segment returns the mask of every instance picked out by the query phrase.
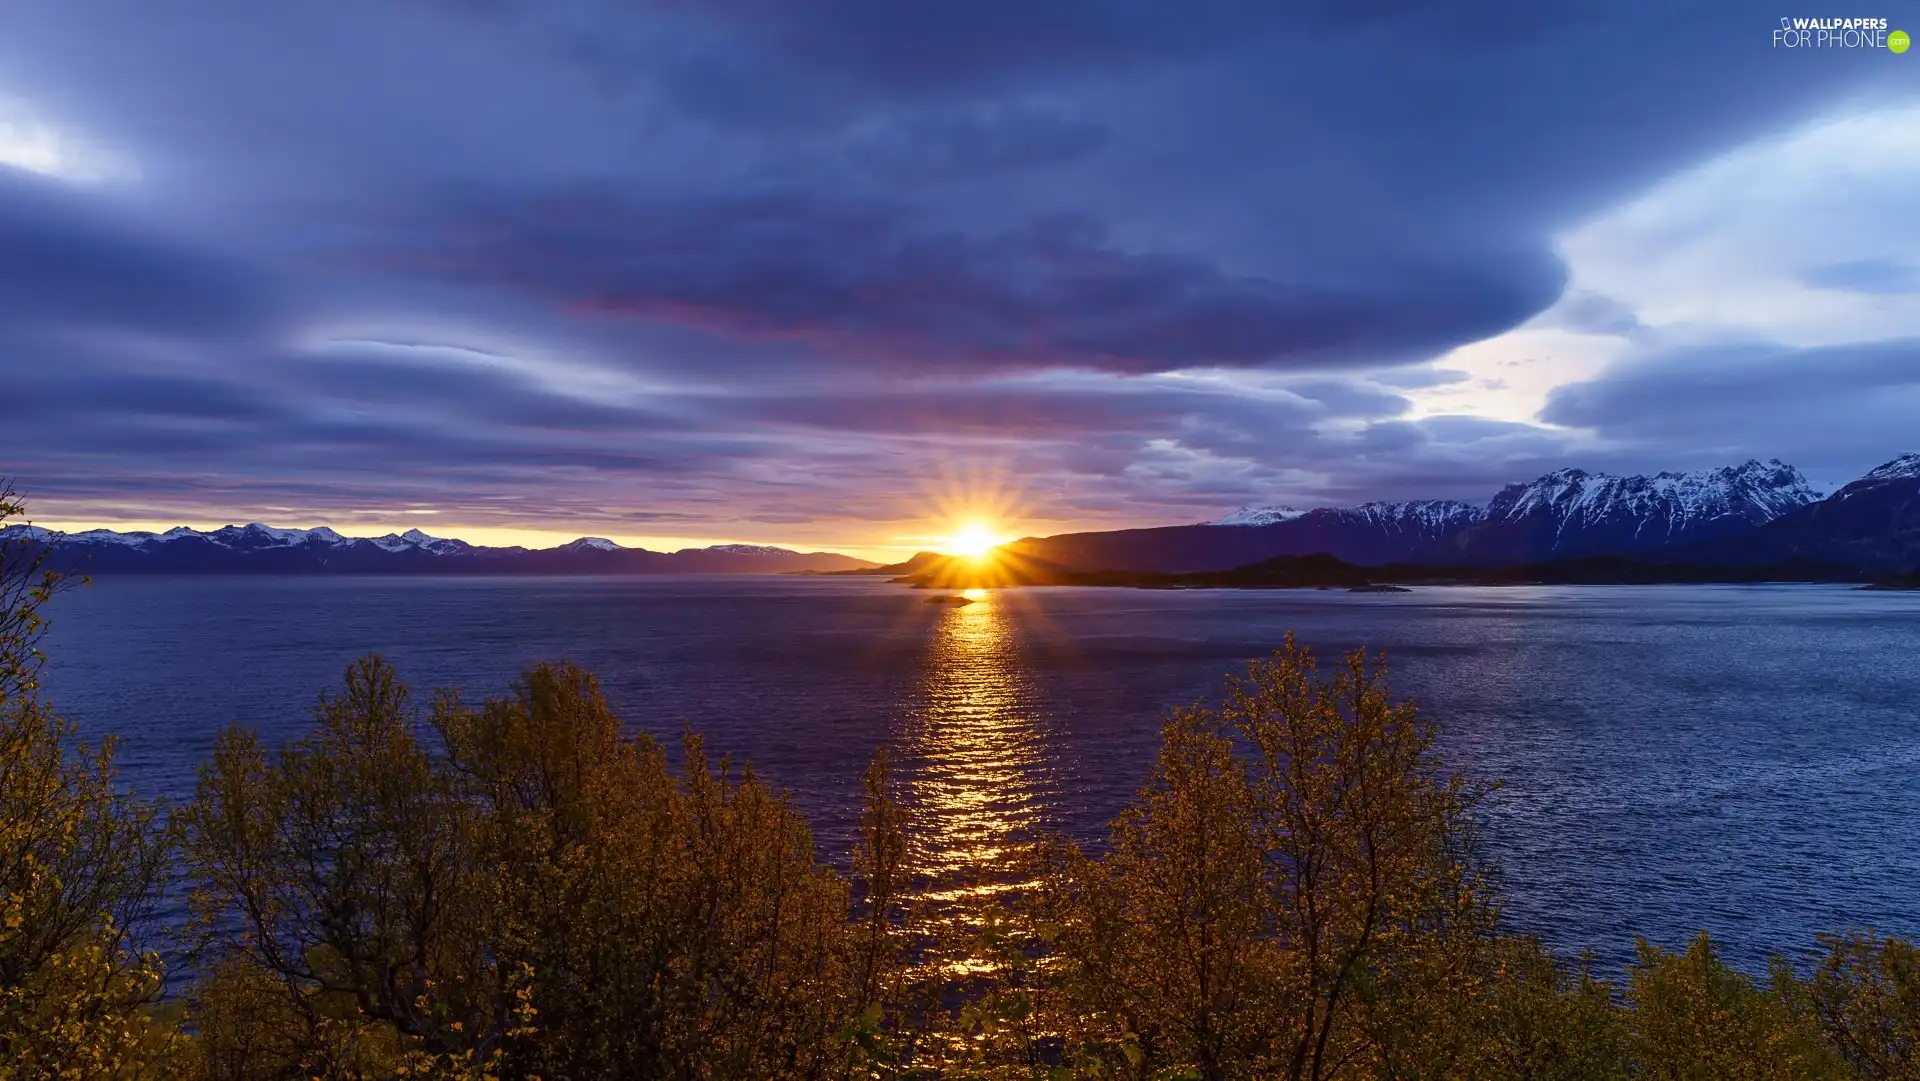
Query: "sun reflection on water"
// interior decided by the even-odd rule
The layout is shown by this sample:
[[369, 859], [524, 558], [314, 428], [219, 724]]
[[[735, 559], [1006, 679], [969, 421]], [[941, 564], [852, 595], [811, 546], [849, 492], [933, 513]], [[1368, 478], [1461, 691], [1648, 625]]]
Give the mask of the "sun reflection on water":
[[[1032, 869], [1022, 858], [1024, 843], [1034, 839], [1044, 824], [1049, 776], [1037, 699], [1018, 653], [1016, 616], [1002, 591], [968, 590], [965, 595], [975, 603], [944, 608], [931, 632], [925, 692], [927, 701], [913, 750], [915, 766], [908, 775], [908, 801], [916, 820], [914, 855], [921, 899], [941, 910], [938, 916], [972, 925], [999, 896], [1033, 885]], [[950, 962], [963, 969], [977, 970], [984, 964], [977, 958]]]

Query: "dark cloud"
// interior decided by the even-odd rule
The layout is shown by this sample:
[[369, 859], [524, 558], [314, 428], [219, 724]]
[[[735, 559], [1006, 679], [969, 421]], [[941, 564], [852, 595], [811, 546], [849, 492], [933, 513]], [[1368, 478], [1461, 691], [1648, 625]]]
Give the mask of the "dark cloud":
[[846, 392], [824, 395], [729, 399], [722, 408], [740, 422], [801, 424], [824, 429], [932, 437], [959, 436], [1030, 440], [1070, 440], [1105, 434], [1128, 436], [1135, 440], [1176, 434], [1184, 429], [1249, 433], [1304, 427], [1319, 412], [1298, 399], [1265, 400], [1230, 394], [1169, 391], [1164, 389], [1050, 390], [1041, 387], [937, 386], [914, 392], [885, 394]]
[[978, 370], [1077, 368], [1141, 374], [1204, 366], [1328, 366], [1438, 350], [1505, 330], [1552, 300], [1562, 284], [1558, 262], [1528, 251], [1382, 269], [1376, 279], [1344, 289], [1226, 273], [1198, 255], [1126, 250], [1098, 220], [1077, 214], [1038, 218], [989, 235], [927, 230], [902, 207], [843, 201], [795, 190], [638, 203], [602, 189], [535, 201], [468, 196], [408, 252], [382, 252], [379, 261], [531, 292], [583, 315], [674, 323], [737, 339], [805, 342], [825, 360], [846, 355], [880, 367]]
[[[1117, 74], [1185, 62], [1256, 43], [1390, 26], [1439, 44], [1480, 39], [1504, 44], [1536, 35], [1562, 19], [1555, 10], [1521, 0], [1468, 0], [1443, 6], [1412, 0], [1300, 0], [1289, 3], [1254, 0], [1191, 0], [1175, 7], [1149, 0], [1058, 0], [1040, 5], [1017, 0], [941, 0], [907, 6], [882, 0], [836, 0], [799, 7], [774, 0], [642, 0], [628, 8], [684, 19], [684, 24], [720, 29], [761, 62], [774, 56], [891, 94], [934, 94], [1062, 75]], [[643, 34], [607, 41], [604, 27], [540, 11], [541, 4], [487, 4], [489, 13], [529, 15], [564, 33], [578, 54], [603, 65], [655, 54]]]
[[44, 178], [0, 165], [0, 314], [10, 327], [82, 325], [94, 330], [114, 329], [225, 337], [257, 330], [271, 322], [279, 305], [246, 267], [165, 237]]
[[980, 178], [1079, 161], [1105, 148], [1115, 137], [1112, 129], [1103, 124], [1054, 111], [1014, 104], [980, 106], [933, 113], [910, 122], [886, 121], [869, 131], [856, 132], [847, 146], [848, 159], [865, 169], [873, 182], [911, 185]]
[[1780, 457], [1832, 486], [1912, 445], [1920, 407], [1920, 340], [1910, 339], [1804, 349], [1764, 343], [1726, 345], [1644, 356], [1591, 380], [1555, 389], [1541, 418], [1549, 423], [1590, 430], [1643, 460], [1694, 466], [1752, 457]]

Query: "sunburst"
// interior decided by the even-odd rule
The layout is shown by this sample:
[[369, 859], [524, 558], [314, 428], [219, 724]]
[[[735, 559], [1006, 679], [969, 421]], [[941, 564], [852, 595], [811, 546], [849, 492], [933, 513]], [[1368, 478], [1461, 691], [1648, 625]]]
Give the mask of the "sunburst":
[[1010, 540], [983, 521], [969, 521], [959, 526], [954, 533], [943, 539], [941, 547], [949, 554], [974, 559], [983, 559], [995, 549]]

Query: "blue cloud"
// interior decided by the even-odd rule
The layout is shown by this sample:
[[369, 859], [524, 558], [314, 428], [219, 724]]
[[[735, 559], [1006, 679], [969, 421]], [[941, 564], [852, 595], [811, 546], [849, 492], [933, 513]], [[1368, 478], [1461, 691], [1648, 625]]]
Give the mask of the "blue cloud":
[[1803, 283], [1813, 288], [1877, 295], [1906, 295], [1920, 292], [1920, 268], [1911, 263], [1884, 259], [1866, 259], [1825, 264], [1808, 269], [1800, 276]]

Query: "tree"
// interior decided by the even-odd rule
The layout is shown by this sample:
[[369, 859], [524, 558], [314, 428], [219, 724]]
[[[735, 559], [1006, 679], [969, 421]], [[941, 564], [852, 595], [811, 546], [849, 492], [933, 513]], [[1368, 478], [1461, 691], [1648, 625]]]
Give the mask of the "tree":
[[1862, 1081], [1913, 1081], [1920, 1078], [1920, 951], [1912, 941], [1860, 932], [1821, 938], [1827, 953], [1807, 979], [1797, 981], [1785, 972], [1776, 977], [1802, 1015], [1810, 1019], [1825, 1041]]
[[1748, 976], [1726, 965], [1716, 954], [1708, 935], [1700, 934], [1681, 952], [1672, 952], [1639, 940], [1627, 987], [1630, 1049], [1636, 1076], [1671, 1081], [1796, 1081], [1845, 1076], [1844, 1070], [1803, 1017], [1796, 1016], [1781, 989], [1763, 989]]
[[1479, 1068], [1459, 1073], [1492, 1081], [1622, 1081], [1629, 1077], [1626, 1014], [1616, 1003], [1615, 987], [1594, 975], [1591, 957], [1580, 957], [1572, 963], [1561, 962], [1533, 936], [1507, 935], [1498, 939], [1484, 958], [1488, 975], [1464, 1035], [1475, 1043]]
[[593, 677], [568, 664], [534, 666], [510, 696], [472, 707], [446, 692], [421, 719], [390, 665], [371, 657], [349, 668], [342, 693], [322, 697], [315, 734], [269, 755], [244, 729], [223, 736], [186, 819], [187, 849], [235, 975], [211, 1003], [220, 1019], [270, 1015], [299, 1022], [295, 1045], [247, 1055], [337, 1077], [405, 1069], [515, 1077], [840, 1078], [872, 1049], [894, 952], [887, 921], [903, 848], [879, 772], [862, 866], [867, 920], [856, 919], [848, 881], [817, 863], [805, 820], [757, 779], [711, 762], [691, 736], [678, 774], [656, 740], [623, 735]]
[[[349, 668], [341, 693], [323, 695], [316, 709], [316, 732], [269, 754], [252, 732], [235, 726], [222, 734], [201, 773], [196, 800], [181, 811], [186, 855], [199, 887], [195, 900], [214, 935], [226, 982], [211, 989], [215, 1002], [296, 1023], [289, 1054], [298, 1069], [324, 1076], [373, 1076], [412, 1055], [443, 1065], [484, 1063], [510, 1025], [510, 994], [470, 937], [479, 911], [469, 850], [468, 816], [417, 740], [408, 694], [389, 665], [371, 657]], [[261, 1002], [262, 976], [273, 979], [281, 1001]]]
[[[163, 989], [158, 957], [137, 948], [138, 935], [151, 924], [153, 902], [166, 880], [167, 840], [154, 807], [123, 794], [114, 771], [112, 741], [91, 748], [81, 741], [72, 722], [58, 715], [39, 697], [40, 639], [47, 625], [41, 609], [68, 581], [45, 566], [49, 547], [29, 537], [0, 538], [0, 1078], [133, 1076], [159, 1063], [173, 1043], [172, 1033], [143, 1010]], [[0, 491], [0, 527], [23, 512], [22, 503], [11, 490]]]
[[1439, 770], [1431, 758], [1432, 729], [1411, 705], [1390, 699], [1380, 664], [1356, 652], [1328, 677], [1318, 674], [1313, 656], [1289, 637], [1281, 651], [1229, 684], [1223, 707], [1179, 710], [1170, 718], [1153, 782], [1113, 829], [1110, 854], [1097, 858], [1070, 851], [1058, 864], [1053, 888], [1061, 914], [1062, 1007], [1085, 1053], [1107, 1071], [1144, 1078], [1187, 1068], [1205, 1080], [1257, 1076], [1315, 1080], [1357, 1075], [1386, 1064], [1417, 1018], [1427, 1025], [1472, 997], [1475, 960], [1493, 923], [1470, 827], [1475, 791]]

